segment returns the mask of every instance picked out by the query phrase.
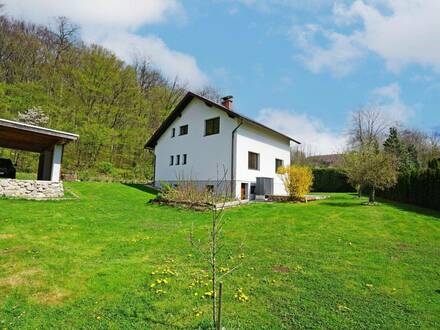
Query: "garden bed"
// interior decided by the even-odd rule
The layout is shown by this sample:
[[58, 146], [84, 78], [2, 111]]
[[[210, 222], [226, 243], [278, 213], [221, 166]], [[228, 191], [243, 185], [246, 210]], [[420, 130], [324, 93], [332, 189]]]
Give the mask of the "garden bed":
[[212, 208], [212, 204], [204, 202], [184, 201], [180, 201], [172, 200], [161, 197], [156, 197], [158, 198], [152, 199], [148, 202], [150, 203], [160, 205], [166, 205], [179, 208], [191, 209], [197, 211], [206, 211]]
[[288, 196], [278, 195], [270, 195], [267, 197], [267, 201], [274, 202], [291, 202], [295, 203], [314, 201], [318, 200], [322, 200], [327, 198], [330, 196], [318, 195], [305, 195], [305, 197], [301, 199], [292, 199]]

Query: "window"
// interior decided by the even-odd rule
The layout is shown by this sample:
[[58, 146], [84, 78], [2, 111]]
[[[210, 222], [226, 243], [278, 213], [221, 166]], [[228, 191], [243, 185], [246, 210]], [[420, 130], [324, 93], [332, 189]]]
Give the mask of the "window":
[[172, 128], [172, 137], [175, 137], [176, 129], [174, 128]]
[[171, 167], [174, 163], [174, 157], [172, 154], [170, 157], [170, 165]]
[[188, 125], [182, 125], [184, 126], [180, 126], [180, 130], [179, 135], [187, 135], [188, 133]]
[[176, 155], [176, 165], [180, 165], [180, 155]]
[[248, 169], [259, 170], [259, 154], [252, 152], [248, 152]]
[[183, 160], [182, 164], [185, 165], [187, 164], [187, 154], [183, 154]]
[[279, 159], [275, 159], [275, 172], [278, 173], [279, 168], [284, 166], [284, 164], [283, 160]]
[[218, 116], [217, 118], [213, 118], [211, 119], [205, 120], [205, 136], [217, 134], [219, 133], [220, 123], [220, 119]]

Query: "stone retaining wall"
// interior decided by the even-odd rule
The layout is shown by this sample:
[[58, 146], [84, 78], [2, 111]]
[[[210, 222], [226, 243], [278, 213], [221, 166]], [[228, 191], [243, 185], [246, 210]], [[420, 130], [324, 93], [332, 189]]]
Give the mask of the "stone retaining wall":
[[62, 182], [43, 181], [31, 180], [24, 180], [4, 179], [0, 179], [0, 197], [10, 197], [28, 199], [43, 200], [56, 198], [60, 198], [64, 197], [64, 191]]

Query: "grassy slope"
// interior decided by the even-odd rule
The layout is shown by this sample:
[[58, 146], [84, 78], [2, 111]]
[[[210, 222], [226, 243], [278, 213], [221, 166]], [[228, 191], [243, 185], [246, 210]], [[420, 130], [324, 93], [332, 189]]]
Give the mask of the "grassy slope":
[[[225, 281], [225, 325], [229, 328], [414, 328], [440, 328], [440, 214], [413, 208], [403, 209], [401, 205], [361, 206], [359, 200], [347, 194], [334, 194], [331, 199], [307, 204], [256, 204], [228, 210], [227, 215], [225, 254], [234, 256], [227, 260], [227, 266], [233, 266], [238, 258], [235, 248], [243, 239], [245, 244], [243, 266]], [[82, 198], [74, 201], [44, 202], [0, 200], [0, 327], [15, 328], [53, 327], [60, 328], [110, 328], [147, 327], [152, 328], [195, 327], [208, 325], [209, 311], [208, 301], [199, 297], [208, 289], [203, 288], [189, 289], [192, 277], [205, 267], [187, 241], [192, 222], [198, 237], [203, 237], [209, 226], [209, 215], [146, 204], [151, 195], [136, 188], [118, 184], [76, 183], [67, 186]], [[149, 286], [158, 276], [149, 274], [165, 266], [178, 272], [178, 276], [167, 276], [170, 283], [164, 286], [167, 294], [157, 295]], [[251, 297], [248, 303], [240, 303], [233, 297], [239, 286]], [[275, 265], [288, 266], [290, 272], [274, 272]], [[202, 316], [196, 317], [193, 308], [202, 310]]]

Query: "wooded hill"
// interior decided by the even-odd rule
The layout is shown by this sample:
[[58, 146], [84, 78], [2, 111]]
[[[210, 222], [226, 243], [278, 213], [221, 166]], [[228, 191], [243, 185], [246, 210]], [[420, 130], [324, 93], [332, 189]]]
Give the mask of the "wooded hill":
[[[0, 117], [17, 121], [19, 112], [35, 108], [41, 109], [50, 119], [43, 126], [80, 134], [80, 142], [67, 146], [64, 157], [64, 172], [75, 172], [85, 179], [99, 175], [106, 175], [128, 180], [144, 180], [152, 177], [152, 155], [143, 148], [148, 138], [177, 103], [185, 92], [184, 86], [179, 85], [178, 81], [168, 81], [161, 73], [150, 66], [147, 59], [137, 59], [135, 64], [129, 65], [116, 57], [112, 52], [98, 45], [87, 45], [79, 38], [79, 29], [65, 18], [57, 18], [54, 28], [32, 24], [0, 16]], [[0, 148], [0, 157], [7, 157], [17, 161], [20, 171], [36, 171], [37, 155]], [[213, 89], [207, 89], [212, 93]]]

